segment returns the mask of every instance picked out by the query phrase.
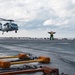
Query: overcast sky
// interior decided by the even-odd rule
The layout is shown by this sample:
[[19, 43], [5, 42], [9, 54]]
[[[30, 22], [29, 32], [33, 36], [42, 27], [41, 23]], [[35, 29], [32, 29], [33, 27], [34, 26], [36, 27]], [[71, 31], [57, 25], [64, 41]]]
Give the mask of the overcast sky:
[[1, 31], [0, 33], [0, 37], [4, 37], [4, 36], [9, 37], [49, 37], [48, 31], [54, 31], [56, 32], [55, 37], [61, 38], [65, 37], [66, 39], [66, 37], [73, 38], [75, 37], [75, 0], [0, 0], [0, 18], [11, 19], [15, 20], [15, 23], [17, 23], [19, 27], [18, 33], [17, 34], [13, 31], [14, 32], [10, 32], [6, 33], [6, 31], [3, 36]]

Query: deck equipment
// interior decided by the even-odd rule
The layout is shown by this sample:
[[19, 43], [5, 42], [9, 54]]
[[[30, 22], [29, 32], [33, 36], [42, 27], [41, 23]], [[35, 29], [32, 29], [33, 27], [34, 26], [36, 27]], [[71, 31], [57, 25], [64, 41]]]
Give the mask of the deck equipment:
[[20, 54], [13, 56], [8, 56], [0, 57], [0, 59], [3, 59], [14, 58], [24, 59], [29, 57], [29, 55], [28, 54], [20, 53]]
[[50, 58], [48, 57], [47, 57], [42, 56], [38, 57], [38, 59], [31, 60], [27, 60], [23, 61], [13, 62], [1, 60], [0, 63], [0, 67], [4, 68], [8, 68], [12, 65], [21, 64], [30, 63], [35, 62], [46, 63], [50, 63]]
[[[39, 72], [43, 72], [44, 74], [45, 75], [59, 75], [59, 69], [57, 68], [53, 68], [49, 66], [50, 67], [46, 66], [43, 66], [37, 67], [34, 65], [32, 66], [34, 67], [32, 67], [28, 65], [27, 67], [25, 65], [23, 68], [19, 68], [15, 70], [17, 71], [12, 71], [4, 72], [0, 73], [0, 75], [9, 75], [22, 74], [32, 73]], [[30, 68], [27, 68], [28, 66]], [[25, 68], [24, 69], [24, 67], [25, 67]]]

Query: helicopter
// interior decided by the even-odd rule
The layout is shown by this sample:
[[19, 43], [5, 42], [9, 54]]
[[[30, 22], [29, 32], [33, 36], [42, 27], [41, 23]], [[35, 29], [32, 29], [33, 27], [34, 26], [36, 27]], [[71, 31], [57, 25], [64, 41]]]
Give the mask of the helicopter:
[[0, 18], [0, 21], [4, 21], [8, 22], [3, 25], [2, 24], [1, 22], [0, 25], [0, 32], [1, 30], [3, 35], [5, 33], [3, 32], [15, 31], [16, 34], [18, 30], [18, 25], [16, 23], [12, 23], [15, 21], [11, 19], [8, 19]]

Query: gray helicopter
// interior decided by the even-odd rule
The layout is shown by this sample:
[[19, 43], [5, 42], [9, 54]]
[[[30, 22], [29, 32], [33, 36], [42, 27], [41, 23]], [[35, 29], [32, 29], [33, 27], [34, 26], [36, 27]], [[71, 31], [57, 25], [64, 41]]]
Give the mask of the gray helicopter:
[[3, 32], [15, 31], [16, 34], [18, 30], [18, 25], [16, 23], [12, 23], [14, 22], [14, 20], [8, 19], [0, 18], [0, 21], [4, 21], [8, 22], [3, 25], [2, 24], [1, 22], [0, 25], [0, 32], [1, 30], [3, 35], [5, 33]]

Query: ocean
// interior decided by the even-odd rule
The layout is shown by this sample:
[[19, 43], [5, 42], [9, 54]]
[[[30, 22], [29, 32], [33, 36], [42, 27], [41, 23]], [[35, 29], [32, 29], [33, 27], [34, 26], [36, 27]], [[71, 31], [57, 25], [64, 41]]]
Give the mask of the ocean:
[[[35, 63], [33, 64], [40, 65], [45, 65], [54, 67], [59, 69], [60, 74], [63, 72], [68, 75], [75, 75], [75, 40], [57, 40], [41, 39], [14, 39], [7, 38], [3, 39], [0, 39], [0, 56], [5, 56], [16, 55], [20, 53], [29, 53], [34, 55], [35, 56], [47, 56], [51, 58], [51, 60], [50, 64], [43, 64]], [[42, 75], [42, 73], [38, 72], [40, 73], [35, 73], [25, 74], [28, 75]], [[18, 74], [21, 75], [26, 75], [24, 74]]]

